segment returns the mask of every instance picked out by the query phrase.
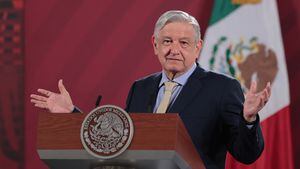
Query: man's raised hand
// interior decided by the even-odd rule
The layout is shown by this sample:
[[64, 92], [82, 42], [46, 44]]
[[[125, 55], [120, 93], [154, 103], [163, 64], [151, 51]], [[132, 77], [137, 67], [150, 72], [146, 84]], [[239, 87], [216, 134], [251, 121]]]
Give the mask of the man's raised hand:
[[74, 104], [73, 106], [72, 100], [68, 92], [64, 86], [63, 83], [62, 79], [60, 79], [58, 83], [59, 93], [55, 93], [44, 89], [40, 89], [36, 90], [42, 95], [32, 94], [30, 95], [31, 99], [31, 101], [34, 105], [35, 106], [40, 108], [47, 109], [51, 112], [54, 113], [71, 113], [74, 108]]
[[256, 82], [252, 82], [250, 88], [250, 90], [246, 93], [244, 105], [244, 119], [249, 122], [252, 122], [256, 120], [256, 116], [258, 113], [265, 105], [269, 99], [271, 94], [271, 87], [270, 82], [268, 82], [266, 87], [261, 91], [259, 92], [255, 91], [257, 90], [257, 84]]

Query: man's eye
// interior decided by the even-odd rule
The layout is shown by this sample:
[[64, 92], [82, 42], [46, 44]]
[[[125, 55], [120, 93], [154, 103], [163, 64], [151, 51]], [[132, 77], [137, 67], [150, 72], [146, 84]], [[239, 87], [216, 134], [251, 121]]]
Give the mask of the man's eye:
[[185, 47], [189, 46], [189, 43], [186, 41], [182, 41], [180, 42], [183, 47]]
[[165, 45], [169, 45], [171, 42], [171, 40], [166, 39], [164, 40], [163, 41], [164, 46]]

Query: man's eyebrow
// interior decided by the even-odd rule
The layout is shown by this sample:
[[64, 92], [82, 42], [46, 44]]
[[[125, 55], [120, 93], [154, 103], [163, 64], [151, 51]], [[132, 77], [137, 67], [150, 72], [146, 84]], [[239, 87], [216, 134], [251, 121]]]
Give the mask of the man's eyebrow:
[[[186, 37], [181, 37], [183, 38], [179, 38], [179, 40], [190, 40], [192, 38]], [[160, 38], [164, 39], [166, 38], [173, 39], [171, 37], [167, 36], [163, 36]]]
[[167, 36], [163, 36], [162, 39], [173, 39], [171, 37]]
[[183, 38], [179, 38], [179, 40], [186, 40], [190, 41], [192, 39], [187, 37], [181, 37]]

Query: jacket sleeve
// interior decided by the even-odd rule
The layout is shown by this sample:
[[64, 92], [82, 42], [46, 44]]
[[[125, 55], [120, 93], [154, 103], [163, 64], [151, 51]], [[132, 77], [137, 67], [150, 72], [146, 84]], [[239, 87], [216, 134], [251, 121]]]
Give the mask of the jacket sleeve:
[[131, 104], [134, 92], [136, 82], [134, 82], [131, 87], [127, 97], [125, 109], [126, 112], [130, 112], [131, 108], [130, 110], [131, 107]]
[[239, 161], [243, 163], [248, 164], [252, 163], [259, 158], [264, 148], [264, 142], [259, 122], [259, 118], [258, 114], [256, 120], [253, 126], [249, 127], [244, 119], [243, 115], [243, 111], [244, 95], [241, 89], [239, 82], [236, 80], [230, 80], [225, 87], [224, 93], [222, 97], [222, 123], [224, 131], [224, 136], [226, 143], [227, 149], [234, 158]]
[[81, 109], [76, 106], [74, 106], [74, 109], [73, 107], [72, 113], [83, 113], [83, 111], [81, 110], [79, 110]]

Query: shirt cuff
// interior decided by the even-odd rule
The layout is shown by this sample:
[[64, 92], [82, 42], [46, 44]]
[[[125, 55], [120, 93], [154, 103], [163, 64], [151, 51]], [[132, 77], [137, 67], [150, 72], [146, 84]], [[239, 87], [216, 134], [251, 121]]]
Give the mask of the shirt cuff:
[[260, 120], [259, 119], [259, 115], [256, 115], [256, 120], [252, 122], [250, 122], [246, 121], [243, 117], [243, 120], [248, 129], [252, 129], [252, 127], [258, 124]]

